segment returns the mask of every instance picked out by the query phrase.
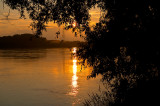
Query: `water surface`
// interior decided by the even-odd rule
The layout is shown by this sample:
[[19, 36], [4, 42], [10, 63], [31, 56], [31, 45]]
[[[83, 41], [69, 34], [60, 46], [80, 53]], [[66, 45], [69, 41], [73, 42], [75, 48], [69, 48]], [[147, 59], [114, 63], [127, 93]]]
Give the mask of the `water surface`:
[[99, 86], [99, 78], [87, 80], [87, 75], [89, 75], [92, 69], [88, 67], [87, 68], [81, 67], [78, 60], [76, 56], [70, 54], [76, 52], [76, 49], [54, 48], [56, 49], [39, 49], [31, 50], [27, 49], [21, 50], [0, 50], [0, 106], [73, 106], [73, 105], [77, 106], [81, 105], [82, 101], [86, 98], [88, 98], [88, 94], [97, 91]]

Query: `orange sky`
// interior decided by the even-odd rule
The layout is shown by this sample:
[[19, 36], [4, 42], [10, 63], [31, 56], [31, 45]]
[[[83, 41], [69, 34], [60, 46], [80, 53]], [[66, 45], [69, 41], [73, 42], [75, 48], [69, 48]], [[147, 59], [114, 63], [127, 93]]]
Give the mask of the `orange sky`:
[[[31, 20], [26, 16], [26, 19], [19, 19], [19, 15], [18, 11], [14, 10], [10, 10], [10, 17], [9, 15], [10, 20], [4, 20], [6, 19], [5, 17], [8, 13], [9, 12], [9, 8], [5, 5], [3, 10], [3, 5], [1, 0], [0, 3], [0, 36], [5, 36], [17, 34], [29, 33], [33, 33], [33, 30], [32, 32], [31, 27], [29, 27], [31, 22], [33, 21]], [[56, 32], [60, 30], [62, 34], [63, 32], [65, 36], [64, 38], [60, 37], [59, 39], [61, 40], [61, 39], [73, 41], [71, 40], [78, 40], [82, 41], [83, 39], [79, 37], [74, 37], [74, 35], [71, 30], [65, 31], [67, 30], [63, 30], [63, 26], [60, 27], [60, 28], [56, 25], [58, 24], [50, 23], [49, 23], [47, 28], [47, 32], [43, 32], [43, 34], [42, 36], [52, 40], [56, 39]], [[91, 20], [90, 25], [94, 25], [95, 23], [99, 21], [100, 14], [100, 10], [98, 8], [94, 8], [90, 10]]]

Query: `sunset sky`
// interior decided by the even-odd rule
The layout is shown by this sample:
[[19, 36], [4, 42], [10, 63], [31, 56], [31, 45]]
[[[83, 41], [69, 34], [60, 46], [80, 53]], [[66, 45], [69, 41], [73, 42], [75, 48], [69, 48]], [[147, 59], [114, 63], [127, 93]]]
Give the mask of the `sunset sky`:
[[[35, 33], [31, 30], [30, 23], [33, 21], [31, 20], [27, 17], [27, 15], [26, 14], [26, 19], [21, 19], [19, 18], [20, 16], [18, 11], [16, 10], [10, 10], [9, 20], [6, 20], [6, 15], [7, 15], [9, 11], [9, 6], [8, 8], [5, 4], [3, 9], [3, 4], [1, 0], [0, 2], [0, 36], [5, 36], [17, 34], [30, 33]], [[61, 34], [64, 33], [65, 37], [64, 38], [60, 37], [59, 39], [61, 40], [62, 39], [69, 41], [76, 40], [81, 40], [79, 41], [83, 40], [82, 38], [78, 37], [74, 37], [74, 35], [71, 30], [66, 31], [65, 29], [64, 31], [62, 25], [60, 28], [56, 25], [58, 24], [50, 23], [49, 23], [47, 28], [47, 32], [43, 32], [43, 35], [41, 36], [45, 37], [50, 40], [55, 40], [56, 38], [56, 32], [60, 30]], [[96, 8], [92, 8], [90, 11], [91, 19], [90, 25], [93, 25], [99, 21], [100, 13], [100, 9]]]

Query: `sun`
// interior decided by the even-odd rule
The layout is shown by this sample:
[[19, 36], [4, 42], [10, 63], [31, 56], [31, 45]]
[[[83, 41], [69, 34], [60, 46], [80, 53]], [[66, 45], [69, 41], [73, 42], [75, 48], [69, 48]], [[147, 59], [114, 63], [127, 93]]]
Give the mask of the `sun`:
[[72, 24], [72, 25], [75, 29], [77, 23], [74, 21]]

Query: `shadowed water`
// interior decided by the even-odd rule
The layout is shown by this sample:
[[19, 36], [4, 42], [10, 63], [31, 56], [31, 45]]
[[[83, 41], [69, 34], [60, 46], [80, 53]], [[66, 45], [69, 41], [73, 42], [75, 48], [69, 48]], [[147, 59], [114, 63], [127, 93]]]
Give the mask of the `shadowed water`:
[[76, 48], [73, 49], [73, 51], [70, 49], [58, 48], [56, 49], [39, 49], [31, 50], [27, 49], [21, 50], [0, 50], [0, 106], [57, 106], [63, 106], [80, 105], [83, 100], [88, 97], [88, 93], [91, 93], [97, 91], [100, 77], [93, 79], [87, 80], [87, 75], [89, 75], [91, 71], [91, 68], [85, 68], [80, 66], [79, 61], [75, 55], [70, 55], [76, 51]]

